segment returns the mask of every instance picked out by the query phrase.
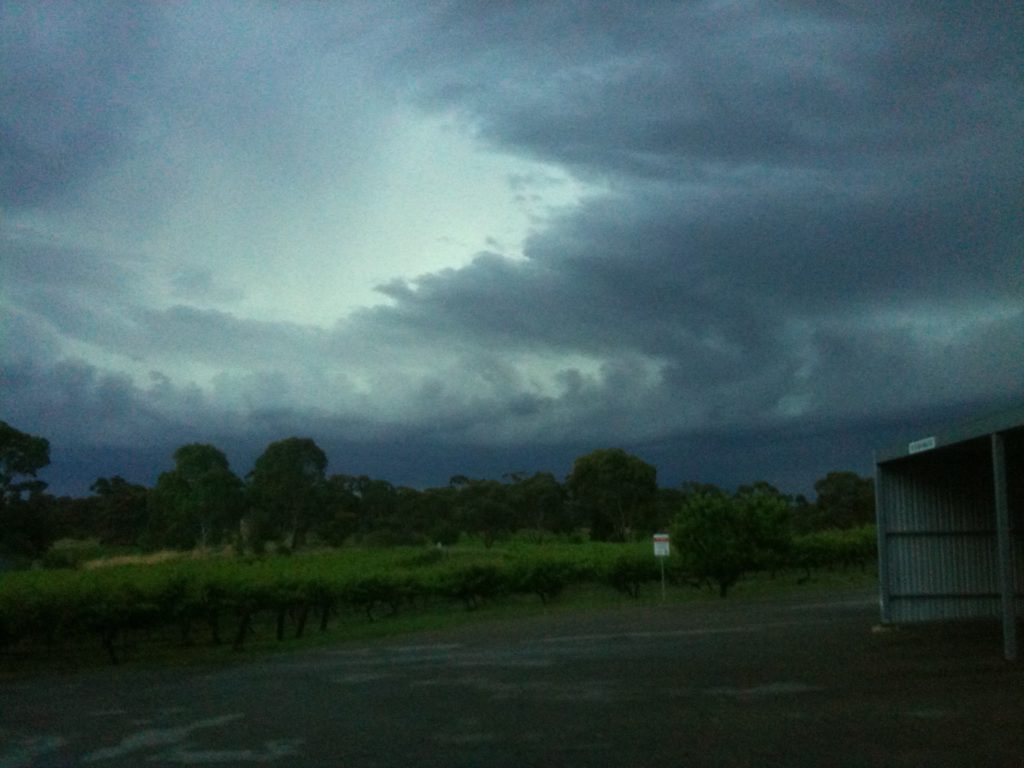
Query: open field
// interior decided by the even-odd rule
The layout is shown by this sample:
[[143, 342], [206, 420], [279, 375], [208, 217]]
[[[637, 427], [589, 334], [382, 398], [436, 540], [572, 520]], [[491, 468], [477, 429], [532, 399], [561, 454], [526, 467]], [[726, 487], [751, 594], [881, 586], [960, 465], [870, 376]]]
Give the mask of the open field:
[[465, 626], [261, 656], [230, 665], [165, 668], [122, 666], [13, 682], [0, 688], [0, 767], [82, 766], [203, 765], [400, 766], [674, 766], [1021, 766], [1024, 762], [1024, 668], [1001, 661], [998, 625], [993, 622], [877, 630], [877, 609], [872, 592], [858, 589], [823, 594], [638, 605], [582, 612], [560, 611], [504, 619], [493, 616]]

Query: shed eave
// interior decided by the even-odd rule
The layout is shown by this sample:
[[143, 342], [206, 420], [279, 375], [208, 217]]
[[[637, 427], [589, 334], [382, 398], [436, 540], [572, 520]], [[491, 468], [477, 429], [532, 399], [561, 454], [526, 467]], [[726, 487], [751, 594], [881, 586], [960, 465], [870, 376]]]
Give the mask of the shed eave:
[[875, 461], [876, 465], [899, 460], [922, 453], [930, 452], [990, 435], [1024, 427], [1024, 404], [1016, 407], [995, 413], [954, 426], [941, 429], [928, 434], [922, 434], [907, 441], [889, 446], [876, 452]]

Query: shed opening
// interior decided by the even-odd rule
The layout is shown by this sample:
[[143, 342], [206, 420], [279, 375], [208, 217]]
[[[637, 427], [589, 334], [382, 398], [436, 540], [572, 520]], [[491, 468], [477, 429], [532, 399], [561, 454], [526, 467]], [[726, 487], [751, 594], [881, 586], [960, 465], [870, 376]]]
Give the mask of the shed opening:
[[896, 623], [990, 617], [1002, 619], [1005, 658], [1017, 658], [1017, 619], [1024, 614], [1024, 407], [895, 445], [876, 454], [876, 483], [879, 550], [880, 603], [883, 623]]

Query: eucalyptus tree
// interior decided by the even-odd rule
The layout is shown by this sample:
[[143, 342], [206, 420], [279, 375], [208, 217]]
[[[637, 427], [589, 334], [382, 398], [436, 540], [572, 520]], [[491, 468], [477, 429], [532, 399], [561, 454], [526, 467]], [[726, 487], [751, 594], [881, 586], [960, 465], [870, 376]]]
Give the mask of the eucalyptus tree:
[[511, 482], [507, 491], [508, 503], [514, 508], [517, 528], [537, 531], [566, 532], [573, 528], [573, 522], [567, 513], [566, 490], [551, 473], [538, 472], [531, 475], [519, 474], [510, 476]]
[[147, 523], [150, 490], [142, 485], [129, 482], [119, 475], [108, 477], [100, 477], [89, 487], [94, 495], [85, 500], [90, 518], [87, 523], [90, 534], [98, 536], [104, 544], [131, 545], [137, 543], [145, 530]]
[[650, 527], [656, 510], [657, 484], [655, 467], [620, 448], [596, 450], [576, 459], [566, 484], [574, 503], [585, 518], [589, 520], [592, 538], [623, 541], [631, 539], [640, 531]]
[[23, 432], [0, 420], [0, 551], [7, 551], [19, 555], [38, 556], [52, 543], [54, 533], [44, 512], [49, 497], [44, 492], [47, 484], [35, 476], [38, 471], [49, 464], [49, 443], [46, 439]]
[[257, 459], [253, 470], [248, 477], [251, 503], [257, 511], [265, 528], [263, 534], [280, 535], [289, 548], [296, 549], [304, 545], [307, 533], [311, 527], [317, 525], [328, 511], [328, 491], [325, 475], [327, 459], [322, 449], [310, 438], [292, 437], [271, 443]]
[[204, 547], [219, 542], [227, 532], [235, 529], [244, 509], [243, 483], [231, 470], [226, 455], [212, 444], [192, 443], [178, 448], [174, 454], [175, 468], [161, 474], [150, 494], [150, 539], [153, 544], [185, 547], [198, 546]]
[[41, 493], [46, 487], [46, 483], [36, 478], [36, 473], [50, 463], [48, 440], [22, 432], [5, 422], [0, 420], [0, 496], [4, 505], [22, 500], [23, 494]]
[[815, 482], [817, 520], [819, 528], [846, 528], [873, 523], [875, 519], [875, 500], [874, 483], [871, 477], [862, 477], [852, 471], [834, 471]]
[[498, 539], [512, 531], [515, 526], [515, 513], [508, 500], [508, 486], [496, 480], [486, 479], [473, 479], [457, 476], [458, 483], [450, 483], [450, 487], [456, 489], [453, 499], [455, 507], [455, 519], [460, 529], [480, 536], [485, 546], [489, 548]]

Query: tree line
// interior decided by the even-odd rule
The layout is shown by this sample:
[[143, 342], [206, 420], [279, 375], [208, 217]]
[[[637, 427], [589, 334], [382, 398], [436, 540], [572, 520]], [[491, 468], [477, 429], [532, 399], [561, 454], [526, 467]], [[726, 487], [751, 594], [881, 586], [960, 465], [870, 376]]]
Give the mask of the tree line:
[[619, 448], [599, 449], [577, 458], [563, 483], [547, 472], [511, 473], [498, 480], [453, 476], [445, 486], [419, 490], [362, 475], [326, 474], [327, 456], [309, 437], [292, 437], [270, 443], [244, 478], [235, 474], [222, 450], [205, 442], [183, 445], [173, 453], [174, 467], [160, 475], [152, 489], [117, 476], [97, 478], [85, 498], [54, 497], [36, 474], [49, 463], [49, 442], [0, 421], [0, 553], [10, 558], [40, 559], [57, 538], [97, 539], [104, 545], [146, 549], [207, 547], [233, 544], [238, 550], [259, 552], [271, 544], [278, 550], [295, 551], [308, 545], [454, 543], [462, 534], [477, 537], [487, 546], [512, 534], [539, 540], [558, 535], [602, 541], [636, 541], [656, 531], [671, 530], [688, 544], [687, 558], [724, 591], [746, 570], [790, 558], [793, 536], [866, 525], [874, 520], [873, 482], [852, 472], [833, 471], [815, 483], [816, 500], [787, 494], [761, 480], [730, 492], [708, 484], [691, 482], [675, 488], [659, 488], [655, 467]]

